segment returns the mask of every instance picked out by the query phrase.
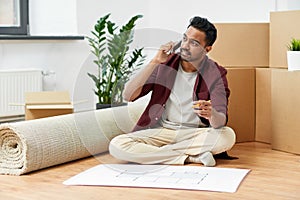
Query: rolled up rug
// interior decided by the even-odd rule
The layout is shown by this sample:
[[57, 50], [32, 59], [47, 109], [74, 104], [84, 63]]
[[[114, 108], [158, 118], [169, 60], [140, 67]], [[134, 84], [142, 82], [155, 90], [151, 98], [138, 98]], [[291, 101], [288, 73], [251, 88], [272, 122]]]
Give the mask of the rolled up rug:
[[133, 127], [144, 109], [144, 105], [140, 104], [138, 105], [131, 105], [78, 113], [57, 116], [33, 120], [19, 122], [0, 124], [0, 174], [19, 175], [82, 158], [108, 151], [108, 143], [112, 138], [120, 134], [131, 131]]

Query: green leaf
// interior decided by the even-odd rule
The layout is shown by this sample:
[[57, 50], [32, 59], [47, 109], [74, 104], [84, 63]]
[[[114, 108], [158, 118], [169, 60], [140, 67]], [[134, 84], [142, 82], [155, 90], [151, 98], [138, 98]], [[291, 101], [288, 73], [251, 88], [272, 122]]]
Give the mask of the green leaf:
[[91, 79], [92, 77], [92, 79], [95, 83], [99, 82], [99, 80], [95, 75], [88, 73], [88, 75]]
[[144, 17], [141, 15], [137, 15], [133, 17], [132, 17], [127, 24], [123, 26], [120, 30], [120, 32], [129, 31], [133, 29], [135, 25], [135, 21], [138, 19]]
[[115, 23], [114, 23], [110, 21], [107, 22], [107, 26], [108, 32], [112, 35], [113, 35], [115, 30], [119, 27], [115, 26]]

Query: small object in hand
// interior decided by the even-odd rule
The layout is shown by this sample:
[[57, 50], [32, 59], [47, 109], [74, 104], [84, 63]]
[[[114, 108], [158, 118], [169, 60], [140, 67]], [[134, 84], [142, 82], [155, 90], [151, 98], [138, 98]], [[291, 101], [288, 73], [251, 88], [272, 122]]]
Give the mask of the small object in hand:
[[171, 53], [175, 53], [175, 52], [181, 45], [181, 40], [176, 43], [174, 45], [171, 51]]
[[[200, 102], [196, 102], [198, 103], [194, 103], [192, 107], [195, 108], [199, 108], [200, 107], [202, 103]], [[207, 100], [207, 102], [211, 102], [211, 100]]]
[[194, 103], [192, 107], [195, 108], [199, 108], [201, 104], [200, 103], [196, 103], [195, 105]]
[[181, 45], [181, 40], [177, 42], [173, 45], [173, 47], [166, 53], [169, 54], [175, 53], [175, 52]]

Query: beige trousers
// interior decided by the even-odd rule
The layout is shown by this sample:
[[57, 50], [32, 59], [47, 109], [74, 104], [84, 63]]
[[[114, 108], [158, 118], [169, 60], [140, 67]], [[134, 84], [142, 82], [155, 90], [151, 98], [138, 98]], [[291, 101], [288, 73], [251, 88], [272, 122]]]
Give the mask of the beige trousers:
[[118, 159], [143, 164], [183, 164], [189, 155], [197, 155], [209, 151], [215, 154], [230, 150], [235, 143], [235, 133], [230, 127], [223, 127], [219, 129], [209, 128], [194, 128], [174, 130], [164, 128], [148, 129], [126, 134], [119, 135], [112, 139], [109, 146], [109, 151], [111, 155]]

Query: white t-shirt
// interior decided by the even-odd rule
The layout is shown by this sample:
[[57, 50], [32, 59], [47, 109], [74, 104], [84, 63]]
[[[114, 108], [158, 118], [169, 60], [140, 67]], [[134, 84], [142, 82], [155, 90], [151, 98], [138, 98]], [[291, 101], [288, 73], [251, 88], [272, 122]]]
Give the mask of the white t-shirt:
[[163, 127], [168, 128], [175, 129], [182, 128], [199, 127], [199, 125], [205, 125], [201, 121], [197, 114], [193, 112], [193, 108], [192, 107], [194, 87], [197, 76], [197, 72], [185, 72], [180, 63], [179, 67], [178, 72], [176, 76], [175, 82], [168, 100], [167, 99], [165, 110], [162, 116], [161, 122], [160, 122]]

